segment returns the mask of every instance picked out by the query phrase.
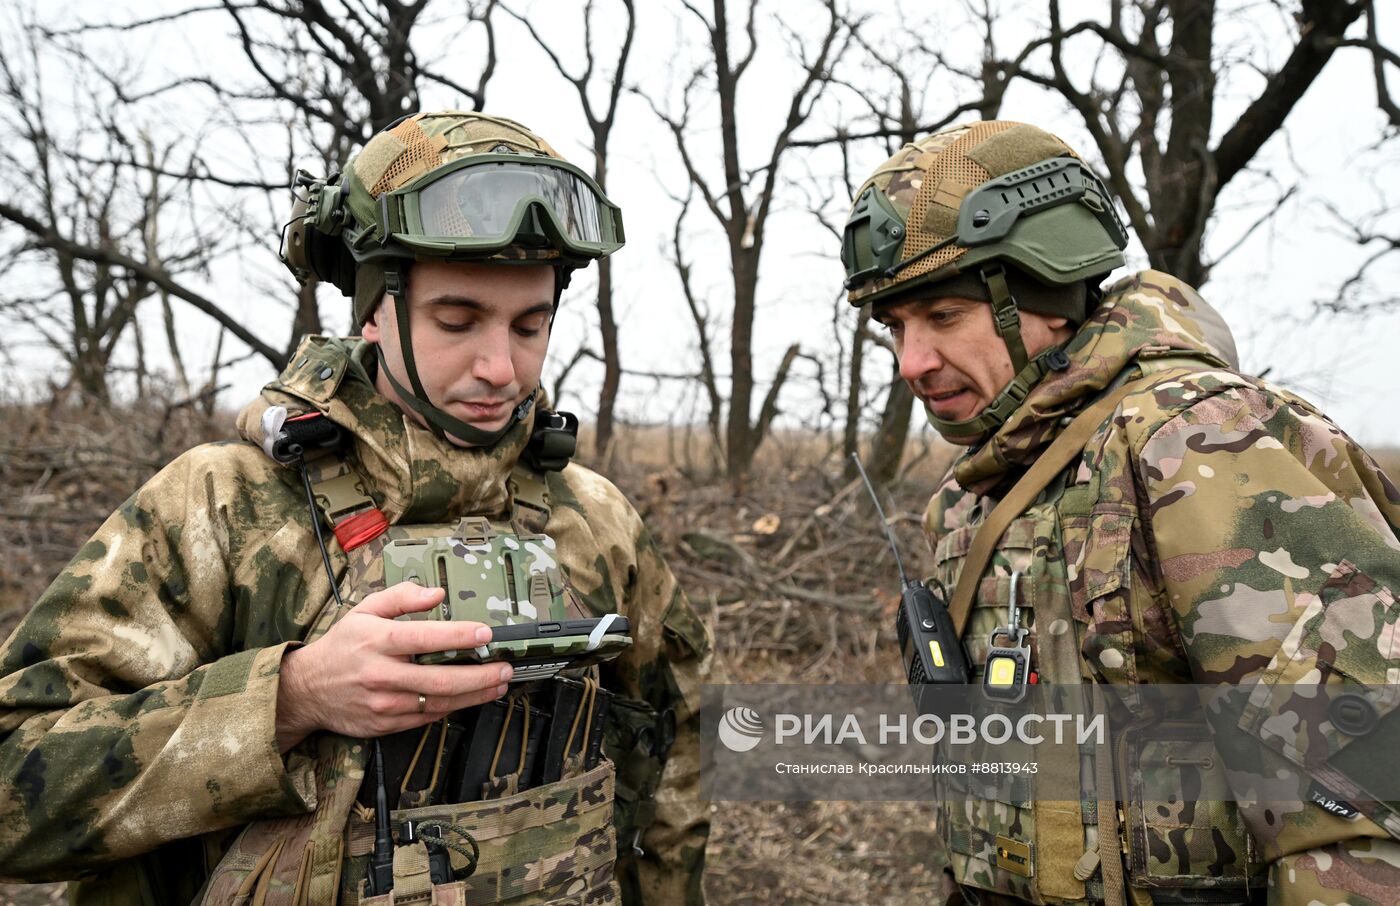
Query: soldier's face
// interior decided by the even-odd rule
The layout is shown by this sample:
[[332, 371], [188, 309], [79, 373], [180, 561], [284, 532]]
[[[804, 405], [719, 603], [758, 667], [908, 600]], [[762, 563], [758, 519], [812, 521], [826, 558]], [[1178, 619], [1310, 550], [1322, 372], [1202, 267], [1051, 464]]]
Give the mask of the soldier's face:
[[[990, 303], [954, 297], [927, 298], [877, 309], [873, 317], [889, 329], [900, 364], [900, 373], [920, 400], [936, 416], [947, 421], [959, 421], [975, 417], [997, 397], [1015, 375], [1007, 347], [995, 328]], [[1073, 335], [1066, 319], [1022, 311], [1022, 338], [1031, 357]], [[973, 444], [976, 438], [953, 440], [953, 443]]]
[[[451, 415], [481, 430], [492, 431], [505, 427], [515, 408], [538, 386], [547, 350], [555, 277], [549, 266], [419, 261], [410, 266], [406, 285], [416, 369], [431, 403]], [[392, 296], [386, 295], [364, 326], [364, 339], [379, 344], [386, 364], [402, 386], [411, 388], [403, 360]], [[376, 378], [377, 389], [422, 425], [422, 419], [401, 401], [382, 372]]]

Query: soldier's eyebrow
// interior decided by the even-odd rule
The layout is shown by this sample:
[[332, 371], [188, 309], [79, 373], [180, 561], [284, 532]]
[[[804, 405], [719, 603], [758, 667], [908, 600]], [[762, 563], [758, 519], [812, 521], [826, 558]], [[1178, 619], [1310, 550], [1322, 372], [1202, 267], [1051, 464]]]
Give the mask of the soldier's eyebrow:
[[[489, 314], [497, 311], [497, 306], [465, 295], [447, 293], [424, 300], [423, 305], [463, 308], [482, 314]], [[537, 303], [520, 312], [515, 313], [514, 317], [518, 318], [548, 313], [554, 308], [552, 300]]]
[[891, 309], [909, 307], [913, 315], [925, 315], [934, 311], [957, 307], [971, 303], [975, 303], [975, 300], [968, 300], [950, 296], [944, 296], [935, 298], [915, 299], [897, 306], [889, 306], [882, 310], [875, 310], [870, 317], [883, 325], [890, 326], [902, 319], [890, 315]]

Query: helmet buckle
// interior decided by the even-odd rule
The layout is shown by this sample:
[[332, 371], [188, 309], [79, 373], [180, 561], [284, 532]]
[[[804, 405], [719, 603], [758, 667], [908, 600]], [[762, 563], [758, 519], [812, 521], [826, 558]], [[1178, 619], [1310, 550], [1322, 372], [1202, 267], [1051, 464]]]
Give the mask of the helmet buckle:
[[385, 266], [384, 271], [385, 291], [396, 299], [401, 297], [405, 290], [405, 285], [398, 267], [394, 266]]
[[1002, 308], [998, 308], [994, 310], [995, 317], [999, 330], [1004, 334], [1007, 330], [1019, 328], [1020, 323], [1020, 319], [1018, 311], [1013, 305]]

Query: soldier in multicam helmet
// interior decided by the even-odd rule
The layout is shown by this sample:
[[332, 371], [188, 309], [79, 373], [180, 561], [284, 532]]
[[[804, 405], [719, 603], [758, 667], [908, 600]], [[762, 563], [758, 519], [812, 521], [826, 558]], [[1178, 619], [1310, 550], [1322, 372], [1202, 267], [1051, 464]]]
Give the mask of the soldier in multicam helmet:
[[[551, 323], [570, 272], [621, 247], [621, 214], [590, 179], [520, 124], [480, 114], [449, 112], [409, 116], [374, 137], [339, 177], [305, 180], [284, 249], [298, 276], [329, 281], [351, 296], [363, 339], [307, 338], [285, 371], [238, 418], [244, 441], [197, 447], [172, 462], [111, 516], [40, 599], [0, 653], [0, 877], [31, 881], [69, 879], [71, 903], [700, 902], [708, 810], [698, 800], [697, 694], [710, 663], [710, 640], [633, 508], [608, 480], [569, 461], [576, 420], [548, 410], [539, 384]], [[417, 544], [439, 545], [441, 560], [414, 558]]]
[[[1100, 288], [1128, 241], [1108, 191], [1066, 144], [1036, 127], [1008, 122], [979, 122], [952, 128], [904, 147], [861, 185], [845, 230], [843, 254], [850, 300], [891, 330], [903, 376], [944, 438], [966, 448], [928, 507], [924, 523], [937, 577], [952, 593], [950, 610], [979, 683], [1012, 682], [984, 669], [992, 633], [1008, 624], [1008, 595], [1019, 594], [1020, 626], [1029, 626], [1030, 668], [1042, 683], [1387, 683], [1400, 665], [1391, 648], [1400, 611], [1400, 492], [1364, 451], [1305, 400], [1240, 371], [1226, 325], [1194, 290], [1168, 274], [1145, 270]], [[1184, 786], [1164, 802], [1125, 803], [1129, 783], [1154, 767], [1100, 750], [1083, 754], [1084, 801], [1069, 809], [988, 801], [944, 801], [938, 816], [950, 871], [950, 900], [972, 903], [1400, 903], [1400, 822], [1393, 804], [1362, 802], [1326, 809], [1325, 787], [1297, 768], [1299, 790], [1289, 801], [1196, 804], [1201, 785], [1225, 780], [1191, 774], [1220, 768], [1209, 759], [1165, 772]], [[1366, 727], [1327, 724], [1296, 729], [1337, 746], [1365, 746]], [[1142, 713], [1134, 726], [1150, 732], [1155, 715]]]

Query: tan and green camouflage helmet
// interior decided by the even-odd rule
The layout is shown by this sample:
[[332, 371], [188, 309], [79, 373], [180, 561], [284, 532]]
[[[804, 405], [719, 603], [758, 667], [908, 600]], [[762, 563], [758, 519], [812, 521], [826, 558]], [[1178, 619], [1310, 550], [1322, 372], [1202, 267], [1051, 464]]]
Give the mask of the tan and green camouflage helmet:
[[[412, 114], [374, 136], [341, 174], [322, 181], [299, 174], [298, 185], [308, 191], [297, 200], [284, 242], [284, 262], [302, 281], [315, 277], [332, 283], [354, 298], [355, 323], [362, 326], [386, 292], [401, 299], [408, 270], [403, 264], [415, 260], [475, 261], [552, 265], [556, 274], [556, 302], [572, 270], [615, 252], [625, 242], [621, 213], [592, 178], [562, 158], [544, 139], [511, 120], [463, 110]], [[409, 341], [407, 304], [395, 306], [410, 392], [386, 371], [397, 392], [435, 429], [479, 445], [491, 444], [510, 427], [486, 434], [436, 408], [423, 391]]]
[[[849, 300], [854, 306], [887, 304], [964, 274], [980, 277], [1018, 376], [979, 416], [956, 424], [929, 416], [938, 431], [949, 437], [972, 437], [987, 433], [1001, 423], [1056, 360], [1048, 350], [1031, 362], [1020, 334], [1018, 305], [1007, 284], [1008, 267], [1048, 287], [1066, 286], [1099, 277], [1122, 264], [1127, 237], [1107, 189], [1068, 145], [1052, 134], [1031, 125], [1005, 121], [984, 121], [953, 127], [906, 146], [878, 168], [858, 191], [844, 231], [842, 254]], [[1073, 320], [1082, 320], [1083, 312], [1065, 312]]]
[[[411, 115], [375, 135], [340, 175], [325, 180], [301, 179], [310, 190], [295, 208], [284, 248], [284, 260], [300, 279], [315, 277], [334, 283], [348, 295], [354, 292], [356, 324], [362, 324], [385, 290], [370, 293], [354, 270], [368, 263], [425, 258], [557, 263], [573, 269], [618, 250], [625, 240], [620, 211], [589, 176], [565, 160], [543, 139], [515, 121], [474, 112], [442, 111]], [[330, 249], [322, 239], [336, 238]]]

